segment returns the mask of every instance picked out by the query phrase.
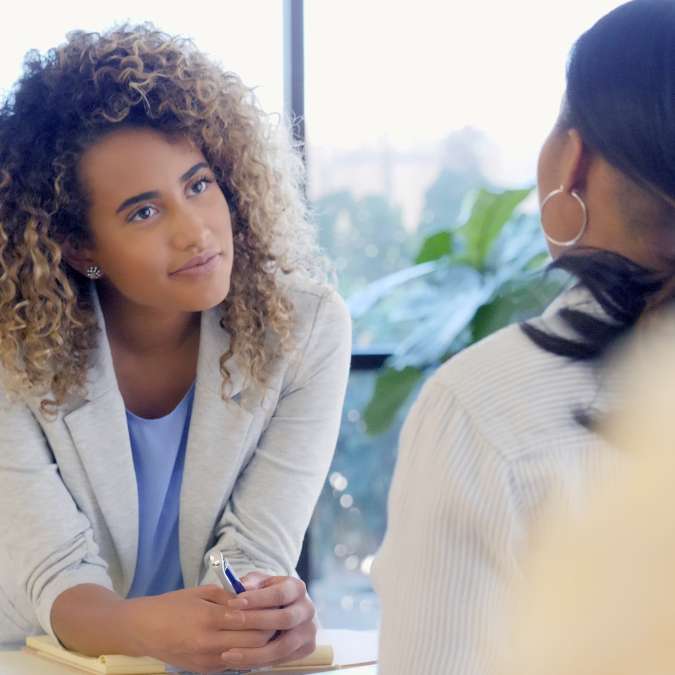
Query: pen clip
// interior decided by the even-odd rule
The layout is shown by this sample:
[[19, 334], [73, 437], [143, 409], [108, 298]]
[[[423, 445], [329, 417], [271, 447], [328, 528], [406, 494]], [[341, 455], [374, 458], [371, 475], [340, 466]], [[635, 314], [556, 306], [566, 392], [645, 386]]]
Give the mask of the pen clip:
[[217, 553], [210, 553], [209, 560], [211, 566], [215, 571], [221, 583], [226, 590], [230, 589], [233, 593], [237, 595], [246, 591], [246, 589], [242, 582], [239, 580], [221, 551]]
[[209, 562], [211, 567], [214, 571], [224, 589], [236, 593], [236, 592], [226, 574], [227, 561], [222, 552], [211, 553], [209, 557]]

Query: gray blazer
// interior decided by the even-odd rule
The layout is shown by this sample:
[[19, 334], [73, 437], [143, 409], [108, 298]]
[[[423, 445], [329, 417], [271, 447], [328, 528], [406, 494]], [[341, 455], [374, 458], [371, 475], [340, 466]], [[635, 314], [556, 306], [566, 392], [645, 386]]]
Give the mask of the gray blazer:
[[[210, 550], [223, 550], [240, 575], [256, 569], [278, 574], [292, 574], [302, 540], [334, 452], [348, 374], [351, 345], [350, 320], [345, 305], [334, 291], [294, 279], [288, 291], [295, 308], [296, 353], [276, 360], [265, 388], [247, 384], [244, 367], [233, 358], [228, 363], [233, 385], [231, 400], [222, 400], [219, 358], [227, 347], [228, 335], [219, 325], [219, 310], [203, 312], [195, 393], [180, 499], [179, 542], [183, 576], [186, 588], [213, 581], [204, 565]], [[87, 397], [67, 402], [54, 420], [46, 420], [39, 411], [39, 399], [10, 403], [0, 390], [0, 643], [21, 640], [29, 633], [46, 631], [53, 634], [49, 617], [54, 599], [62, 592], [76, 584], [93, 583], [108, 587], [125, 597], [133, 580], [137, 555], [139, 514], [135, 473], [123, 402], [114, 373], [109, 345], [103, 331], [89, 372]], [[103, 315], [97, 305], [99, 323], [103, 327]]]

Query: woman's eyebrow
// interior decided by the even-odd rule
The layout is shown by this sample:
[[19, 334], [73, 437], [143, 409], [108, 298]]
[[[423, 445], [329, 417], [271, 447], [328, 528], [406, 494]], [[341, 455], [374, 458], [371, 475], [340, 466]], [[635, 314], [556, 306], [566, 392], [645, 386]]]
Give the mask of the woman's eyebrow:
[[200, 170], [204, 168], [210, 168], [207, 162], [203, 161], [198, 163], [191, 167], [188, 171], [181, 175], [180, 182], [185, 182], [189, 180], [192, 176]]
[[128, 207], [140, 202], [160, 197], [160, 193], [157, 191], [149, 191], [131, 197], [122, 202], [118, 208], [117, 207], [116, 213], [119, 213]]
[[[115, 213], [119, 213], [130, 206], [143, 201], [160, 197], [159, 191], [147, 191], [133, 196], [123, 201], [117, 209]], [[204, 168], [209, 168], [209, 164], [203, 161], [196, 164], [183, 174], [180, 177], [179, 181], [182, 183], [187, 181], [199, 171]]]

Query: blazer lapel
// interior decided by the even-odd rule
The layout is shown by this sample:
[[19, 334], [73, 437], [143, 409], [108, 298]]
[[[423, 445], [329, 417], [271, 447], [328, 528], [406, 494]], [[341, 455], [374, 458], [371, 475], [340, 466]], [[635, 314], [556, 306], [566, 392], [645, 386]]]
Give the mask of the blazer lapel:
[[231, 376], [228, 400], [223, 400], [221, 393], [222, 378], [219, 361], [221, 356], [228, 348], [229, 336], [218, 323], [223, 309], [219, 307], [202, 313], [200, 344], [194, 402], [188, 438], [180, 502], [179, 532], [182, 570], [186, 588], [199, 583], [204, 552], [211, 544], [214, 526], [237, 478], [241, 464], [240, 456], [244, 448], [244, 441], [253, 418], [252, 414], [240, 405], [240, 395], [245, 385], [244, 371], [233, 357], [228, 360], [227, 366]]
[[[213, 535], [213, 529], [240, 470], [244, 442], [254, 416], [240, 404], [240, 397], [246, 386], [244, 370], [234, 357], [226, 363], [231, 375], [228, 401], [221, 398], [220, 356], [228, 349], [229, 337], [219, 324], [222, 309], [217, 308], [202, 313], [197, 376], [180, 499], [179, 535], [181, 563], [186, 588], [199, 583], [204, 553]], [[100, 333], [99, 343], [88, 374], [87, 395], [80, 405], [63, 417], [81, 459], [116, 550], [123, 577], [122, 595], [126, 595], [133, 580], [137, 560], [139, 511], [136, 478], [127, 425], [125, 407], [119, 391], [106, 335], [104, 318], [95, 291], [93, 295]]]
[[106, 336], [104, 319], [96, 293], [92, 292], [100, 331], [97, 350], [88, 374], [87, 395], [81, 405], [64, 416], [64, 420], [80, 457], [116, 549], [122, 573], [124, 589], [118, 589], [124, 596], [128, 592], [135, 572], [138, 542], [138, 527], [139, 511], [136, 479], [127, 424], [125, 406], [118, 388], [109, 346]]

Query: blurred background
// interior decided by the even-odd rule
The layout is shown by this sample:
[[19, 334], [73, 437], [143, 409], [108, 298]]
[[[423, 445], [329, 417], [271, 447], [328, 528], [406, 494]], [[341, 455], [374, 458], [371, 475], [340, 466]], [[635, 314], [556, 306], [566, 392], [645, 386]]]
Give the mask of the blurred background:
[[326, 627], [374, 628], [378, 622], [378, 606], [369, 581], [370, 566], [386, 527], [386, 497], [395, 461], [398, 432], [415, 393], [433, 368], [453, 353], [502, 326], [538, 313], [565, 281], [541, 274], [548, 259], [538, 225], [533, 191], [538, 150], [556, 118], [564, 88], [566, 57], [576, 37], [599, 17], [621, 3], [608, 0], [505, 0], [387, 2], [376, 0], [224, 0], [175, 5], [164, 0], [123, 1], [107, 4], [63, 0], [45, 6], [16, 3], [3, 17], [3, 39], [0, 43], [0, 89], [5, 96], [20, 73], [23, 56], [30, 49], [44, 50], [61, 42], [70, 29], [101, 30], [124, 21], [150, 21], [162, 30], [191, 37], [199, 47], [254, 88], [271, 122], [296, 119], [293, 130], [304, 148], [308, 171], [307, 191], [323, 247], [334, 263], [340, 291], [349, 303], [354, 322], [352, 370], [338, 448], [307, 539], [300, 565]]

